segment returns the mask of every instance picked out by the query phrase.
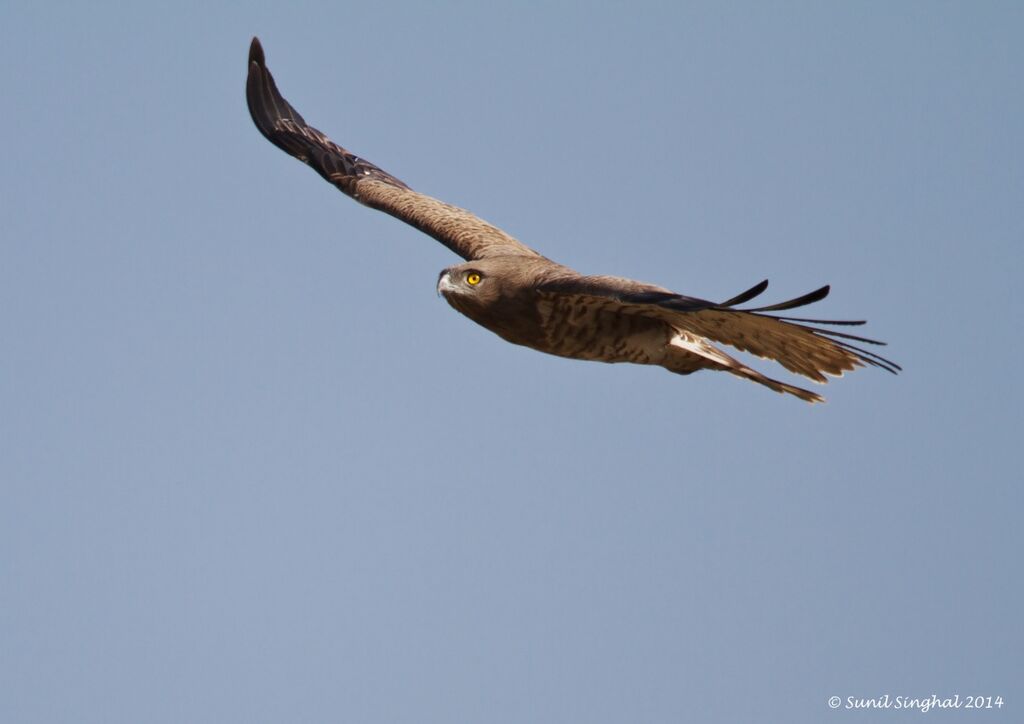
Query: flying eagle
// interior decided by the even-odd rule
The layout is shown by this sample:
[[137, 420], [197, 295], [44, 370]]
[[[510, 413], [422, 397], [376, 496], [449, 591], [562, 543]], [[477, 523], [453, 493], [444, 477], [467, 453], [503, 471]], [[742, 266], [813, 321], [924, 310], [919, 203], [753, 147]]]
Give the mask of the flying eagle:
[[799, 308], [827, 297], [829, 285], [791, 300], [757, 308], [737, 309], [766, 290], [766, 280], [720, 304], [679, 294], [659, 286], [613, 276], [586, 276], [553, 261], [471, 213], [415, 191], [399, 179], [341, 147], [308, 123], [279, 93], [257, 37], [251, 40], [246, 100], [255, 125], [270, 142], [308, 165], [354, 200], [391, 215], [430, 235], [467, 261], [442, 270], [436, 288], [456, 310], [510, 342], [555, 355], [577, 359], [657, 365], [682, 375], [705, 369], [725, 371], [810, 402], [825, 401], [819, 394], [765, 376], [715, 347], [714, 341], [779, 363], [786, 369], [820, 383], [866, 364], [896, 373], [900, 366], [853, 343], [877, 345], [881, 342], [811, 325], [859, 325], [865, 322], [809, 319], [767, 314]]

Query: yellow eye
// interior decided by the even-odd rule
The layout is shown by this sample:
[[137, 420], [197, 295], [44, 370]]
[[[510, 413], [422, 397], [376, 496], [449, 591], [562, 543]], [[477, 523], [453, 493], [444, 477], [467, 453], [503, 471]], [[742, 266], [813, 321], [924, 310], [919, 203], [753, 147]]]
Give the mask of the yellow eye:
[[466, 281], [469, 285], [474, 286], [480, 283], [481, 279], [481, 275], [475, 272], [471, 272], [466, 276]]

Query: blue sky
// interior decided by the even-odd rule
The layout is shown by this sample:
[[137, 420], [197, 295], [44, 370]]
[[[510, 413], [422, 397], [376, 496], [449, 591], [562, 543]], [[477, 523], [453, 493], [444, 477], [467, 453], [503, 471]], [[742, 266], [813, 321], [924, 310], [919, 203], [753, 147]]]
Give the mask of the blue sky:
[[[1018, 721], [1024, 676], [1021, 573], [1020, 343], [1024, 178], [1024, 13], [1019, 3], [473, 4], [78, 5], [14, 3], [0, 11], [2, 261], [0, 265], [0, 564], [5, 584], [0, 613], [0, 720], [25, 722], [336, 721], [382, 722], [869, 721], [874, 714], [829, 710], [828, 697], [987, 695], [1007, 701], [985, 720]], [[421, 191], [473, 210], [553, 258], [586, 273], [619, 273], [706, 298], [726, 298], [768, 276], [770, 302], [833, 284], [815, 316], [864, 318], [905, 374], [861, 370], [822, 389], [830, 402], [813, 407], [719, 373], [677, 377], [655, 368], [574, 362], [511, 346], [457, 314], [433, 292], [438, 270], [458, 260], [442, 246], [395, 220], [355, 204], [261, 138], [244, 109], [246, 55], [250, 36], [259, 34], [282, 91], [312, 124]]]

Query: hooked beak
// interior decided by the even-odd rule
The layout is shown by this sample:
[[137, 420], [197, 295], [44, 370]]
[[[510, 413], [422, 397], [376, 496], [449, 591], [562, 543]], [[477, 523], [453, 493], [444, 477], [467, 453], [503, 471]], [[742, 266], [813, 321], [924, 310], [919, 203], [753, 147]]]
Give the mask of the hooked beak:
[[450, 279], [448, 270], [443, 270], [439, 276], [436, 288], [436, 290], [439, 297], [449, 292], [453, 292], [457, 289]]

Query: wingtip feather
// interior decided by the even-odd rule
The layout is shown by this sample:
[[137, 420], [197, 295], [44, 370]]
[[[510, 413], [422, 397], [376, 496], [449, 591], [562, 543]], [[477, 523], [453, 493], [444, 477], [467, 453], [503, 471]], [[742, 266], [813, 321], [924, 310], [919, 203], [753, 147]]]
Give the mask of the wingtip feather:
[[265, 57], [264, 52], [258, 37], [254, 36], [251, 41], [249, 53], [249, 64], [255, 63], [261, 67], [265, 66]]
[[732, 307], [746, 302], [758, 296], [768, 288], [769, 282], [766, 278], [749, 289], [718, 305], [722, 307]]

